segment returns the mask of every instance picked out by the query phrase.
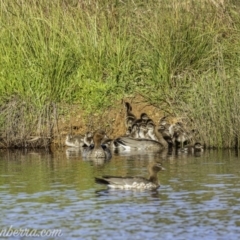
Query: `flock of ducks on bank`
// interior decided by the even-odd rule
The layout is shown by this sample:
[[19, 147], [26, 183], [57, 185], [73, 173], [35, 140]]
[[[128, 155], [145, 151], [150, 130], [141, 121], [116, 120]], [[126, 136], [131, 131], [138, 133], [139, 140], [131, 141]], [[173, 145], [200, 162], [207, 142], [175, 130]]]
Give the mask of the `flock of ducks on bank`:
[[[188, 131], [180, 121], [173, 124], [168, 123], [166, 117], [161, 118], [157, 126], [150, 117], [146, 113], [142, 113], [138, 119], [132, 112], [132, 107], [129, 102], [125, 102], [124, 104], [126, 112], [125, 117], [125, 122], [126, 132], [124, 136], [121, 136], [115, 139], [109, 139], [104, 130], [98, 130], [93, 133], [91, 132], [87, 132], [83, 135], [77, 135], [73, 136], [68, 134], [64, 143], [68, 146], [80, 149], [83, 158], [90, 159], [105, 159], [109, 160], [112, 156], [112, 151], [130, 151], [135, 150], [152, 151], [156, 152], [161, 151], [164, 149], [170, 149], [174, 148], [184, 152], [189, 152], [194, 153], [203, 151], [203, 146], [198, 142], [192, 145], [186, 145], [193, 141], [194, 130]], [[160, 186], [158, 181], [157, 174], [159, 171], [164, 170], [161, 163], [155, 162], [149, 165], [149, 180], [141, 177], [123, 177], [103, 176], [105, 177], [95, 179], [96, 183], [105, 184], [110, 188], [131, 189], [156, 189]]]

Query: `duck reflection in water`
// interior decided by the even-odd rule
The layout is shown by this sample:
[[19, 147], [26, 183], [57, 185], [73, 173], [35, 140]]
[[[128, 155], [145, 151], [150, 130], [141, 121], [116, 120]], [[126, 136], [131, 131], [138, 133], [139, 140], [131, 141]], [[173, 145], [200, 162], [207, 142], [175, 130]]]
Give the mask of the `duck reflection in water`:
[[112, 189], [106, 188], [108, 189], [103, 189], [97, 190], [95, 191], [96, 195], [96, 197], [106, 197], [108, 200], [110, 195], [111, 196], [115, 197], [119, 199], [119, 194], [121, 194], [121, 198], [126, 197], [135, 196], [135, 194], [137, 194], [136, 196], [139, 197], [139, 193], [140, 194], [146, 197], [150, 197], [149, 196], [153, 198], [153, 200], [157, 199], [158, 201], [161, 194], [161, 192], [156, 189], [146, 191], [145, 189], [131, 189], [131, 191], [128, 190], [130, 189]]
[[72, 147], [68, 147], [66, 150], [66, 155], [67, 159], [75, 158], [80, 157], [81, 157], [81, 150], [80, 148]]
[[204, 149], [201, 143], [199, 142], [194, 143], [196, 144], [184, 146], [183, 148], [177, 149], [177, 150], [176, 154], [179, 155], [185, 154], [187, 155], [191, 154], [189, 155], [195, 155], [193, 156], [197, 157], [201, 156], [204, 151]]

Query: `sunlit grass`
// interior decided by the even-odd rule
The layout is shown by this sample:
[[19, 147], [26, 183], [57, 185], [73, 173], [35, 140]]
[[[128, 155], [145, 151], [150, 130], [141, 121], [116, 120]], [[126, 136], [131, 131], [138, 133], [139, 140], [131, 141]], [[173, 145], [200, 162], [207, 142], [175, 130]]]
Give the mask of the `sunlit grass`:
[[[53, 127], [57, 118], [57, 107], [63, 104], [79, 104], [87, 116], [95, 112], [99, 113], [121, 99], [131, 94], [141, 93], [151, 103], [169, 113], [191, 120], [193, 127], [199, 129], [199, 139], [208, 146], [223, 147], [231, 147], [238, 146], [239, 110], [239, 82], [240, 22], [239, 5], [237, 1], [223, 1], [219, 2], [207, 0], [177, 1], [129, 1], [73, 1], [46, 0], [26, 2], [16, 0], [14, 1], [1, 1], [0, 54], [0, 102], [3, 113], [0, 117], [0, 130], [7, 136], [24, 138], [34, 133], [52, 136]], [[11, 113], [10, 102], [17, 100], [21, 111], [16, 107], [15, 113]]]

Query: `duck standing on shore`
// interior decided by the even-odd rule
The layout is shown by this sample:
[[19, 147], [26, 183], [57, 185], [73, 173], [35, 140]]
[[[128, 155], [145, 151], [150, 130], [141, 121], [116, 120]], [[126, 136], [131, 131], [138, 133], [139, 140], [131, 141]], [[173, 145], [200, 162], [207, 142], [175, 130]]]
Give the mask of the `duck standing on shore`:
[[93, 145], [93, 133], [91, 132], [87, 132], [83, 135], [75, 135], [67, 134], [65, 142], [65, 145], [69, 147], [73, 147], [78, 148], [90, 146], [92, 143]]
[[125, 124], [126, 128], [126, 132], [127, 132], [131, 133], [132, 127], [133, 124], [136, 119], [136, 117], [132, 112], [132, 107], [129, 102], [125, 102], [124, 104], [126, 111]]

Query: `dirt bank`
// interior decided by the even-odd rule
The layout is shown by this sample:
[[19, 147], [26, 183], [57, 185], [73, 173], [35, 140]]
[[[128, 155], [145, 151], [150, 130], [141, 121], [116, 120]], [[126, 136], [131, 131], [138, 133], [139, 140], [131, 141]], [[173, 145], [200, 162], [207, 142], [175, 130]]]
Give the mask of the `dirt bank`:
[[[65, 137], [68, 133], [77, 134], [82, 134], [88, 131], [93, 131], [100, 128], [105, 129], [109, 137], [112, 138], [125, 134], [125, 127], [124, 123], [125, 115], [125, 110], [124, 106], [123, 101], [117, 102], [111, 107], [105, 111], [100, 114], [93, 114], [84, 119], [84, 113], [80, 111], [80, 107], [76, 105], [72, 105], [69, 109], [68, 114], [60, 115], [58, 123], [58, 126], [55, 130], [55, 137], [53, 141], [53, 146], [64, 146]], [[151, 105], [147, 102], [141, 96], [123, 99], [129, 102], [132, 106], [132, 111], [138, 118], [141, 113], [145, 112], [153, 119], [155, 123], [158, 123], [160, 118], [164, 116], [165, 113], [161, 110], [160, 105], [159, 107], [155, 107]], [[170, 118], [170, 122], [174, 122], [177, 120], [174, 118]]]

